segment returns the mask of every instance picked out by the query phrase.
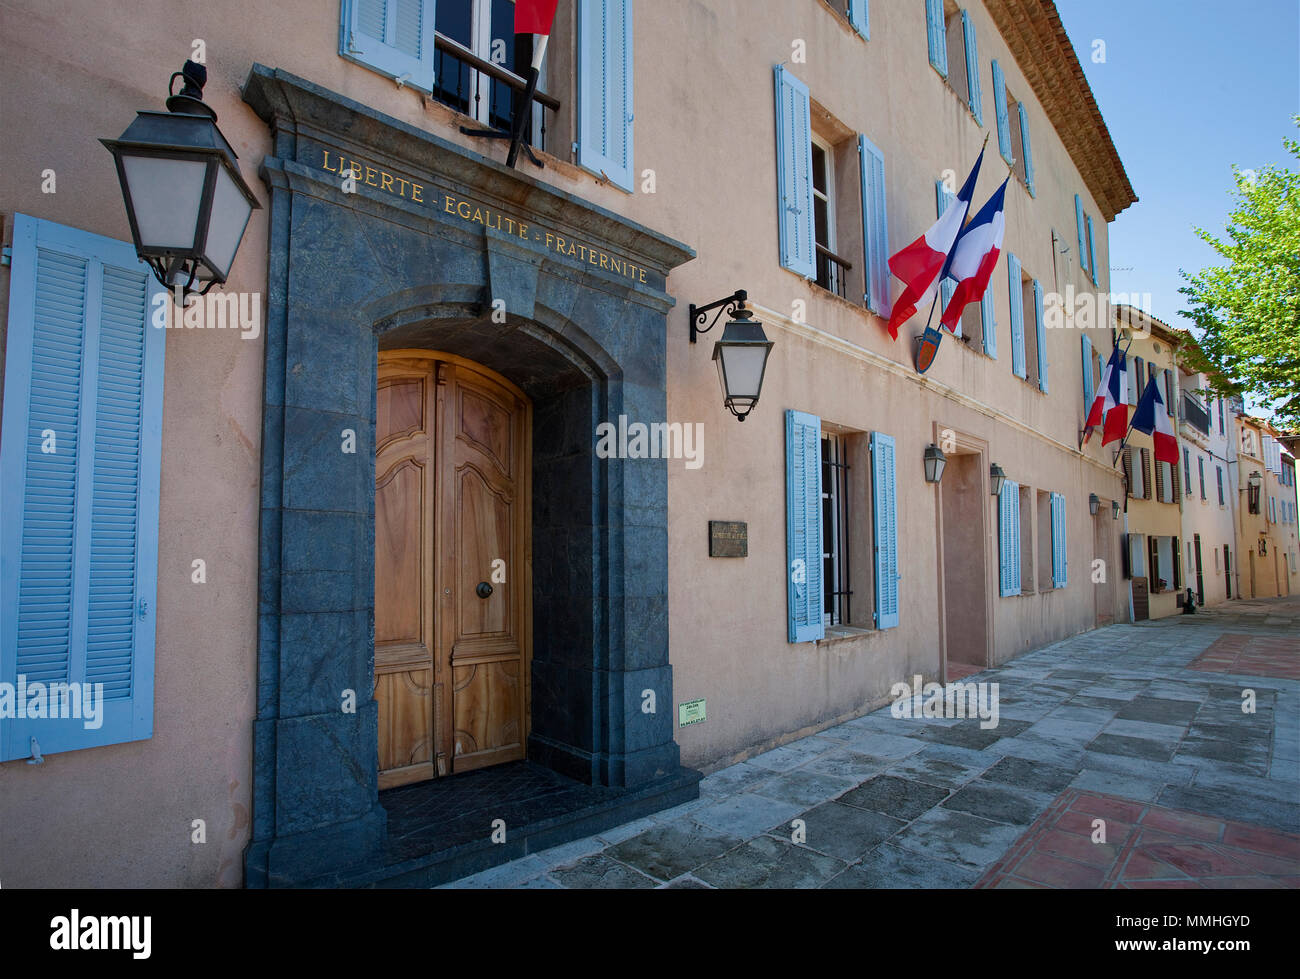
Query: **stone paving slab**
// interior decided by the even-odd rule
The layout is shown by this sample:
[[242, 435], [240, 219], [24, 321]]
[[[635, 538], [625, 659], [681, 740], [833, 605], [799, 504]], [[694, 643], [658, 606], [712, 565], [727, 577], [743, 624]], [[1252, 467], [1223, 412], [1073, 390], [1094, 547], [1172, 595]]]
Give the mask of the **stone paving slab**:
[[[1058, 642], [965, 679], [1000, 684], [999, 725], [983, 729], [978, 718], [894, 718], [887, 707], [717, 771], [703, 779], [698, 800], [444, 886], [511, 888], [685, 888], [1300, 887], [1300, 685], [1288, 664], [1300, 664], [1300, 598], [1231, 604], [1193, 616], [1109, 627]], [[1097, 818], [1106, 821], [1106, 842], [1093, 842]]]

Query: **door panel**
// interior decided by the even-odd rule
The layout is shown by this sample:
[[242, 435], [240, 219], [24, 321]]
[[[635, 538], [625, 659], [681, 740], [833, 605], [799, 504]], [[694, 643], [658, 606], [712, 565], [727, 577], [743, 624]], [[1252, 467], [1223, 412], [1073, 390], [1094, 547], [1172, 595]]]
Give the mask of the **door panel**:
[[376, 422], [375, 562], [375, 695], [379, 709], [379, 781], [381, 789], [521, 758], [527, 736], [530, 636], [528, 520], [529, 404], [514, 388], [459, 358], [413, 351], [380, 354]]

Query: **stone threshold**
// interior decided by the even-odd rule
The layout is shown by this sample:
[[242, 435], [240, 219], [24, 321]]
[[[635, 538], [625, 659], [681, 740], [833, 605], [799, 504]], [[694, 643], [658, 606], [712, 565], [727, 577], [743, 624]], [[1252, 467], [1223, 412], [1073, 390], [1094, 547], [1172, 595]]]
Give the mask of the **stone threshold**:
[[[685, 768], [634, 789], [593, 786], [572, 780], [533, 762], [522, 761], [381, 792], [378, 803], [388, 812], [388, 837], [383, 851], [370, 863], [313, 879], [300, 886], [311, 888], [430, 888], [531, 855], [697, 799], [701, 772]], [[492, 841], [495, 819], [504, 821], [505, 842]]]

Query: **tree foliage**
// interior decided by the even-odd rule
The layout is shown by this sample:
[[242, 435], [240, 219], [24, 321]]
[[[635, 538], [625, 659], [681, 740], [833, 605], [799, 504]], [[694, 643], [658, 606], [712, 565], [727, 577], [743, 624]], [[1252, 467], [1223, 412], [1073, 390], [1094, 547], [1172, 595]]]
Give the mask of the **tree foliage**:
[[[1220, 394], [1250, 393], [1270, 411], [1279, 427], [1300, 427], [1300, 173], [1276, 165], [1255, 172], [1234, 167], [1234, 203], [1223, 239], [1197, 227], [1196, 234], [1222, 257], [1226, 264], [1209, 267], [1196, 274], [1181, 271], [1188, 284], [1179, 291], [1188, 297], [1189, 309], [1179, 314], [1193, 321], [1206, 366], [1218, 377], [1213, 388]], [[1300, 139], [1284, 139], [1284, 145], [1293, 156], [1300, 160]], [[1300, 127], [1300, 115], [1293, 120]]]

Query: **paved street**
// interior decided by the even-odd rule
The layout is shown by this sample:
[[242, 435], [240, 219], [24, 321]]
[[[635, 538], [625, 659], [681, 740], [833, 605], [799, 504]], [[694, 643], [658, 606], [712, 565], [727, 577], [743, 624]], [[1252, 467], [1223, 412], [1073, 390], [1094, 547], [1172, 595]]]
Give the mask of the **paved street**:
[[978, 719], [894, 719], [888, 707], [716, 772], [703, 779], [699, 800], [596, 836], [533, 855], [446, 886], [555, 888], [752, 887], [1300, 887], [1300, 596], [1285, 599], [1230, 603], [1221, 610], [1107, 628], [1068, 639], [965, 679], [999, 684], [1000, 723], [985, 730]]

